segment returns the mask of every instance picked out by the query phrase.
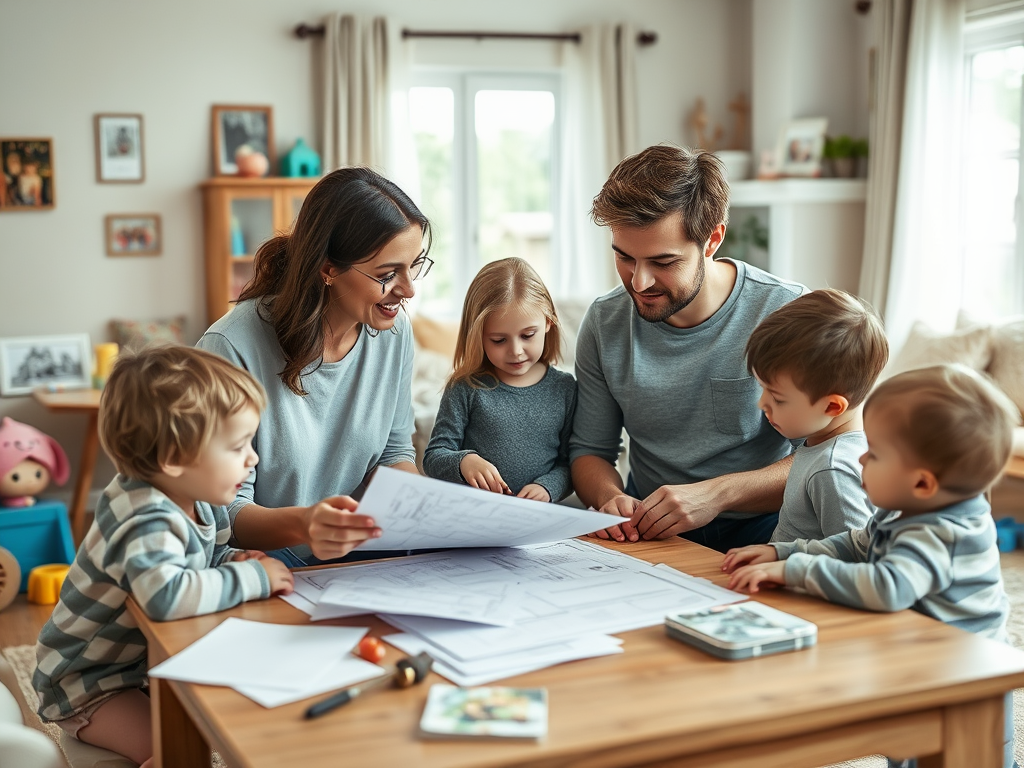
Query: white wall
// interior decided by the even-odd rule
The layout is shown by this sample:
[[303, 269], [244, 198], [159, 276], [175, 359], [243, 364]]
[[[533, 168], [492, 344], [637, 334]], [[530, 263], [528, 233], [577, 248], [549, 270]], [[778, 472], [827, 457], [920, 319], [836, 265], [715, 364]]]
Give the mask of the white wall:
[[[640, 139], [643, 146], [661, 141], [687, 142], [683, 123], [698, 96], [704, 97], [711, 120], [728, 123], [727, 103], [741, 91], [750, 92], [750, 0], [530, 0], [502, 3], [473, 0], [380, 0], [325, 4], [303, 0], [172, 0], [142, 2], [127, 0], [2, 0], [0, 26], [4, 33], [0, 62], [0, 136], [40, 136], [54, 139], [55, 211], [0, 213], [0, 336], [87, 332], [95, 343], [107, 339], [107, 323], [114, 317], [151, 318], [187, 314], [190, 342], [204, 330], [200, 182], [210, 174], [210, 106], [215, 103], [272, 105], [279, 153], [300, 137], [314, 138], [313, 43], [295, 40], [290, 32], [299, 21], [317, 23], [329, 10], [390, 15], [395, 22], [412, 28], [536, 31], [566, 31], [591, 22], [625, 20], [659, 35], [658, 43], [638, 53]], [[99, 184], [95, 182], [93, 116], [97, 112], [132, 112], [144, 115], [146, 182], [140, 185]], [[156, 212], [163, 216], [164, 255], [150, 258], [109, 258], [104, 255], [103, 218], [107, 213]], [[61, 441], [76, 467], [85, 417], [49, 415], [29, 397], [0, 399], [0, 413], [33, 424]], [[506, 60], [528, 64], [551, 54], [545, 43], [458, 43], [485, 48]], [[432, 61], [459, 52], [456, 43], [417, 43]], [[108, 461], [101, 459], [93, 485], [103, 487], [113, 473]]]

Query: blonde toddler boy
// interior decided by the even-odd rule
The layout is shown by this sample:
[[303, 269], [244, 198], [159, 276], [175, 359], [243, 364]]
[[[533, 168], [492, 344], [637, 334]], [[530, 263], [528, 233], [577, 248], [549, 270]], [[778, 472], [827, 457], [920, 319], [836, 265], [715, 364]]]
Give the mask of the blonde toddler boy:
[[[863, 529], [841, 533], [820, 541], [803, 539], [731, 550], [726, 556], [722, 570], [733, 571], [729, 586], [756, 593], [762, 584], [793, 585], [832, 602], [877, 611], [895, 611], [911, 608], [943, 622], [1005, 643], [1008, 602], [1003, 586], [995, 527], [984, 491], [999, 477], [1010, 455], [1013, 426], [1019, 422], [1019, 412], [1000, 390], [971, 370], [958, 366], [937, 366], [904, 373], [882, 383], [866, 401], [864, 420], [868, 449], [861, 459], [864, 486], [871, 501], [879, 508]], [[1006, 699], [1005, 766], [1013, 765], [1012, 697]]]
[[97, 504], [95, 519], [78, 552], [51, 617], [39, 634], [34, 685], [39, 697], [39, 717], [59, 725], [72, 737], [119, 753], [148, 767], [152, 757], [149, 699], [141, 690], [147, 686], [146, 641], [124, 605], [129, 595], [155, 620], [172, 620], [216, 612], [246, 601], [292, 591], [292, 576], [283, 564], [258, 552], [245, 552], [227, 547], [231, 531], [226, 509], [258, 460], [251, 443], [266, 399], [261, 386], [246, 372], [210, 353], [178, 345], [121, 354], [104, 389], [99, 412], [101, 443], [119, 471]]
[[786, 438], [805, 440], [795, 453], [784, 492], [783, 503], [771, 542], [792, 541], [799, 538], [819, 539], [864, 526], [874, 510], [862, 489], [859, 459], [866, 449], [862, 420], [862, 405], [888, 358], [888, 345], [881, 322], [869, 307], [843, 291], [825, 289], [802, 295], [766, 317], [751, 334], [746, 346], [747, 367], [763, 388], [759, 405], [774, 428]]

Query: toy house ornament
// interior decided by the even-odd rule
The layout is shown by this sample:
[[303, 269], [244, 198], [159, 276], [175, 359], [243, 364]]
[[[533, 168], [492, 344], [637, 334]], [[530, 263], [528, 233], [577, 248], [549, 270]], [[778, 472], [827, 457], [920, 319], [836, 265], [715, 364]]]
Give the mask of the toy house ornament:
[[321, 176], [321, 161], [319, 155], [304, 142], [303, 138], [298, 138], [293, 148], [282, 157], [281, 164], [281, 175], [285, 177], [313, 178]]

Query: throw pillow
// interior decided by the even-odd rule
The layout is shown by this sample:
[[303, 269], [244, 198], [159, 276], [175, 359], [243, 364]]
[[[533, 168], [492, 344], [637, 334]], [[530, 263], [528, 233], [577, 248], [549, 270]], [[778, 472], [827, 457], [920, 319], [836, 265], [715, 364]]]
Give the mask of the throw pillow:
[[993, 341], [991, 362], [989, 372], [993, 380], [1024, 414], [1024, 318], [1017, 318], [1013, 320], [995, 325], [992, 330]]
[[411, 321], [414, 337], [418, 346], [424, 349], [439, 353], [447, 357], [450, 365], [455, 350], [459, 325], [458, 321], [441, 321], [420, 315], [415, 315]]
[[183, 343], [186, 317], [182, 315], [174, 318], [148, 321], [126, 320], [116, 319], [111, 321], [111, 327], [114, 338], [121, 348], [132, 348], [136, 349], [149, 344]]
[[918, 320], [913, 326], [906, 342], [898, 354], [890, 361], [879, 380], [883, 380], [902, 372], [944, 363], [962, 364], [983, 373], [992, 358], [992, 332], [988, 326], [977, 326], [957, 330], [951, 333], [938, 333]]

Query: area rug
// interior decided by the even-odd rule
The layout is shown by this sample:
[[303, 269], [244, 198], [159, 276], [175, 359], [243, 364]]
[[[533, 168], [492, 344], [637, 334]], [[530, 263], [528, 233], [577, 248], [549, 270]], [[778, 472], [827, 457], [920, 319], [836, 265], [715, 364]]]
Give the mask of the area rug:
[[[1010, 604], [1008, 628], [1011, 644], [1024, 651], [1024, 559], [1014, 558], [1011, 563], [1004, 559], [1003, 566], [1003, 577]], [[36, 701], [36, 695], [31, 685], [31, 675], [35, 665], [35, 648], [30, 645], [6, 647], [0, 651], [12, 666], [17, 677], [24, 700], [31, 703]], [[1024, 766], [1024, 688], [1014, 692], [1015, 738], [1015, 757], [1019, 765]], [[837, 764], [829, 768], [886, 768], [886, 761], [883, 757], [875, 756]], [[36, 725], [57, 743], [60, 731], [56, 725], [43, 723], [37, 720]], [[212, 768], [225, 768], [220, 756], [214, 753]]]

